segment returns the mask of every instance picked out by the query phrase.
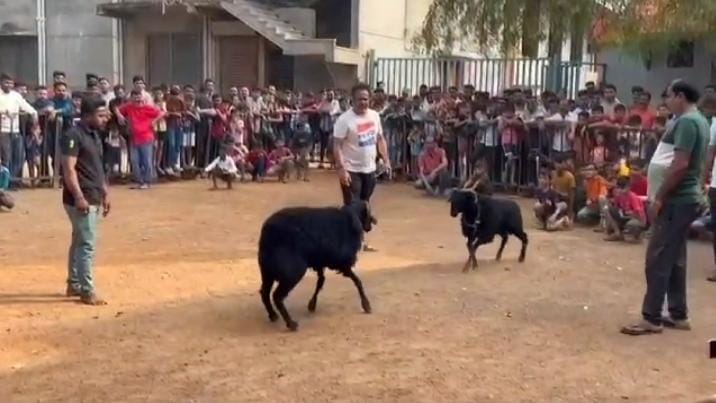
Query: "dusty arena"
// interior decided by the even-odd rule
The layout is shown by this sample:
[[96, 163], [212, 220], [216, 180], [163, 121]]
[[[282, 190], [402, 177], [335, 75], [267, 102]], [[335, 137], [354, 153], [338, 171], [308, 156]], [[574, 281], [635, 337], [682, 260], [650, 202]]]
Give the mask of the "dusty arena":
[[457, 220], [450, 218], [446, 201], [428, 198], [404, 184], [380, 185], [373, 206], [380, 225], [367, 238], [380, 252], [360, 255], [358, 270], [373, 306], [372, 315], [363, 314], [352, 282], [330, 272], [315, 315], [305, 309], [315, 284], [312, 271], [287, 299], [287, 306], [301, 326], [298, 333], [289, 333], [282, 322], [270, 323], [258, 296], [257, 239], [262, 221], [272, 212], [287, 205], [337, 205], [340, 193], [334, 175], [316, 172], [311, 183], [238, 185], [233, 191], [208, 192], [209, 182], [201, 181], [163, 185], [144, 192], [113, 188], [113, 213], [101, 225], [96, 276], [99, 291], [110, 303], [105, 307], [86, 307], [63, 297], [70, 227], [61, 205], [59, 191], [39, 190], [16, 193], [17, 207], [12, 213], [0, 213], [0, 401], [269, 401], [378, 401], [613, 402], [692, 402], [716, 392], [716, 362], [707, 358], [707, 340], [716, 337], [715, 287], [703, 280], [714, 259], [709, 244], [689, 243], [690, 299], [694, 328], [692, 332], [665, 331], [662, 335], [635, 338], [619, 334], [619, 327], [639, 317], [644, 287], [643, 245], [609, 244], [587, 229], [551, 234], [537, 231], [525, 210], [531, 240], [525, 264], [516, 263], [520, 243], [511, 238], [502, 262], [494, 262], [496, 243], [478, 250], [479, 270], [468, 274], [460, 273], [467, 254]]

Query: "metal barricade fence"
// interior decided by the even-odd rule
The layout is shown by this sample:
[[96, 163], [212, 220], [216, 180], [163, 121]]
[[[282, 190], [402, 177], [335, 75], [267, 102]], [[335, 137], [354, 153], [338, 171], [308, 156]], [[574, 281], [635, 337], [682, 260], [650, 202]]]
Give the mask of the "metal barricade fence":
[[[473, 129], [463, 139], [444, 136], [439, 140], [448, 157], [450, 172], [456, 185], [462, 183], [473, 174], [479, 163], [486, 170], [492, 182], [497, 188], [509, 190], [531, 189], [537, 186], [540, 172], [553, 170], [555, 162], [570, 160], [575, 171], [588, 164], [594, 165], [599, 169], [611, 170], [622, 161], [628, 166], [643, 166], [648, 163], [655, 150], [661, 134], [658, 130], [648, 130], [636, 128], [589, 129], [577, 124], [573, 138], [570, 126], [546, 125], [532, 122], [527, 125], [527, 131], [513, 142], [505, 142], [496, 129], [496, 123], [479, 127], [473, 122]], [[418, 175], [416, 161], [418, 152], [422, 150], [424, 139], [424, 122], [410, 122], [403, 133], [388, 132], [387, 138], [392, 165], [401, 171], [410, 179], [416, 179]], [[604, 145], [597, 144], [596, 136], [604, 136]]]
[[412, 95], [417, 93], [420, 85], [437, 86], [446, 91], [450, 86], [460, 87], [467, 85], [473, 85], [477, 91], [488, 92], [492, 94], [500, 94], [503, 90], [516, 87], [530, 89], [537, 95], [546, 90], [556, 91], [565, 90], [571, 98], [576, 98], [577, 92], [587, 81], [604, 82], [606, 75], [606, 64], [579, 62], [563, 62], [548, 58], [463, 58], [379, 58], [373, 62], [371, 72], [371, 83], [374, 87], [381, 82], [387, 94], [400, 94], [407, 89]]

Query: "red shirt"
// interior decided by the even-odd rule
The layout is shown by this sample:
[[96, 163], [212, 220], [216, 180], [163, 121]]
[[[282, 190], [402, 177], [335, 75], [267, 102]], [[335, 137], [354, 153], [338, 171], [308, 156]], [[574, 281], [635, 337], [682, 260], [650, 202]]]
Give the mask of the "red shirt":
[[650, 129], [653, 127], [656, 117], [656, 116], [648, 107], [643, 109], [637, 108], [632, 108], [629, 113], [629, 116], [639, 116], [642, 122], [641, 126], [646, 129]]
[[638, 196], [647, 196], [647, 180], [642, 174], [632, 173], [630, 180], [630, 187], [631, 191], [635, 193]]
[[622, 193], [618, 194], [614, 199], [615, 205], [626, 213], [632, 215], [636, 217], [643, 222], [646, 222], [646, 216], [643, 202], [633, 191], [629, 190], [629, 191]]
[[133, 103], [126, 103], [119, 108], [120, 113], [126, 118], [131, 128], [132, 138], [132, 144], [138, 146], [150, 144], [154, 141], [154, 136], [153, 123], [161, 114], [160, 110], [153, 106], [147, 105], [141, 105]]
[[211, 133], [212, 137], [216, 139], [223, 139], [228, 131], [229, 118], [229, 114], [228, 107], [223, 103], [221, 106], [215, 109], [217, 113], [213, 118], [212, 122]]
[[255, 149], [251, 151], [250, 151], [246, 158], [246, 161], [255, 166], [259, 161], [261, 158], [265, 158], [267, 154], [264, 150], [259, 149]]
[[420, 157], [420, 161], [419, 162], [422, 175], [428, 175], [432, 172], [442, 163], [445, 156], [445, 151], [438, 147], [431, 149], [426, 149]]

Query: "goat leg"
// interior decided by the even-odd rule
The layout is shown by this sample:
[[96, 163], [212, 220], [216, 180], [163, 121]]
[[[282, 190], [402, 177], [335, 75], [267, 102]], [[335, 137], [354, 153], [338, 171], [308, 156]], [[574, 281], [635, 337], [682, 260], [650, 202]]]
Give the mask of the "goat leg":
[[502, 257], [503, 251], [507, 242], [508, 238], [509, 237], [505, 234], [506, 235], [501, 235], [501, 243], [497, 253], [496, 260], [496, 261], [500, 261]]
[[323, 286], [325, 281], [324, 268], [316, 269], [318, 277], [315, 291], [312, 298], [309, 302], [308, 307], [309, 312], [315, 312], [317, 303], [317, 297]]
[[358, 291], [361, 300], [361, 304], [364, 312], [368, 314], [372, 312], [372, 309], [369, 301], [365, 294], [361, 280], [358, 277], [350, 268], [346, 273], [345, 276], [351, 279], [355, 285]]
[[476, 257], [476, 252], [478, 244], [478, 239], [469, 239], [467, 243], [467, 247], [469, 255], [468, 259], [463, 268], [463, 273], [469, 272], [470, 266], [475, 271], [478, 265]]
[[278, 315], [273, 308], [270, 297], [271, 289], [273, 285], [274, 281], [272, 280], [270, 281], [264, 281], [261, 286], [260, 292], [261, 298], [269, 317], [269, 319], [272, 323], [278, 320]]
[[298, 330], [298, 323], [293, 320], [287, 310], [284, 304], [284, 301], [289, 292], [294, 288], [297, 282], [293, 283], [288, 283], [284, 282], [279, 284], [273, 294], [273, 300], [274, 304], [285, 322], [288, 329], [292, 331]]

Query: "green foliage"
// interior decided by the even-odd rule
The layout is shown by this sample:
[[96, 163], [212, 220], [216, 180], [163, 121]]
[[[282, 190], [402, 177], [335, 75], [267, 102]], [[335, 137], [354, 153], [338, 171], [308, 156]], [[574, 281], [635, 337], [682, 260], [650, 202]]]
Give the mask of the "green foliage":
[[550, 37], [551, 48], [559, 48], [562, 41], [574, 33], [591, 34], [596, 23], [599, 33], [594, 45], [609, 46], [619, 46], [642, 56], [653, 55], [667, 51], [675, 42], [685, 39], [706, 39], [707, 45], [716, 43], [716, 0], [434, 0], [425, 19], [422, 30], [415, 38], [415, 44], [429, 52], [448, 54], [458, 45], [467, 45], [479, 49], [499, 49], [504, 54], [514, 53], [518, 44], [525, 38], [529, 40], [542, 40]]

